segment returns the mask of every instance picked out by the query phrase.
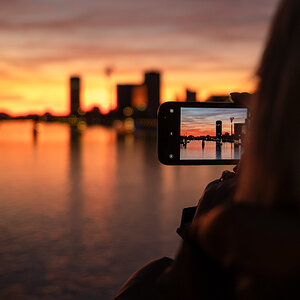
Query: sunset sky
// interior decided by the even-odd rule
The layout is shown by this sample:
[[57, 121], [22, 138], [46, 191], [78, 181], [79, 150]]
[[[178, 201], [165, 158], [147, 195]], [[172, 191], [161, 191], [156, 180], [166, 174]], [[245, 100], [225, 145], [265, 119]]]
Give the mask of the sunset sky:
[[[82, 107], [85, 111], [95, 105], [100, 106], [104, 113], [116, 104], [115, 89], [116, 83], [140, 83], [143, 79], [143, 72], [149, 70], [158, 70], [162, 72], [162, 101], [185, 98], [185, 88], [196, 89], [199, 101], [213, 94], [221, 94], [236, 91], [252, 91], [255, 85], [254, 74], [264, 43], [270, 19], [278, 0], [131, 0], [84, 0], [2, 0], [0, 14], [0, 111], [15, 114], [51, 112], [57, 114], [65, 114], [69, 112], [69, 76], [79, 74], [82, 78]], [[106, 68], [112, 68], [113, 72], [109, 78], [105, 74]]]
[[205, 136], [208, 135], [212, 136], [216, 136], [216, 120], [222, 120], [222, 135], [226, 132], [230, 133], [230, 118], [234, 117], [233, 123], [245, 123], [245, 119], [247, 118], [247, 109], [237, 109], [233, 110], [229, 108], [181, 108], [181, 135]]

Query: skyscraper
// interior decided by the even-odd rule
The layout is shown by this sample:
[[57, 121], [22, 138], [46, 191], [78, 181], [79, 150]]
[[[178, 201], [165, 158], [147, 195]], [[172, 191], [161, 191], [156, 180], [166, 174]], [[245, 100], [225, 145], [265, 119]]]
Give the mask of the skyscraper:
[[194, 91], [192, 91], [188, 89], [186, 89], [186, 102], [196, 102], [196, 92]]
[[216, 137], [219, 139], [223, 138], [222, 137], [222, 122], [221, 120], [217, 120], [216, 123]]
[[132, 107], [132, 96], [135, 85], [131, 84], [118, 84], [117, 87], [117, 95], [118, 109], [118, 113], [119, 117], [123, 117], [123, 112], [126, 107]]
[[157, 112], [160, 102], [160, 73], [158, 72], [146, 72], [145, 75], [145, 84], [147, 88], [147, 95], [148, 101], [146, 113], [148, 118], [156, 118], [157, 114]]
[[70, 80], [70, 114], [77, 116], [79, 115], [80, 107], [80, 78], [78, 77], [71, 77]]
[[243, 131], [245, 131], [246, 125], [245, 123], [235, 123], [234, 126], [234, 138], [237, 140], [241, 139], [243, 134]]

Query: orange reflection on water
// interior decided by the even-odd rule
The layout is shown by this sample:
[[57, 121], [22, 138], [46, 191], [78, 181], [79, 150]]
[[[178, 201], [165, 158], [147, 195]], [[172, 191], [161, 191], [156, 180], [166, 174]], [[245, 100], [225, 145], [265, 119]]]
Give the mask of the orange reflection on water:
[[18, 298], [18, 293], [24, 298], [72, 299], [76, 298], [87, 299], [91, 298], [112, 299], [116, 292], [131, 273], [150, 259], [166, 255], [171, 256], [176, 252], [179, 239], [175, 232], [180, 220], [181, 209], [186, 206], [195, 205], [207, 182], [220, 176], [223, 167], [168, 167], [158, 164], [154, 134], [118, 135], [113, 129], [97, 126], [89, 127], [81, 133], [65, 124], [56, 124], [42, 123], [35, 138], [33, 134], [33, 124], [29, 122], [0, 122], [0, 162], [2, 169], [0, 176], [0, 250], [2, 255], [0, 273], [2, 283], [6, 288], [0, 291], [0, 298]]

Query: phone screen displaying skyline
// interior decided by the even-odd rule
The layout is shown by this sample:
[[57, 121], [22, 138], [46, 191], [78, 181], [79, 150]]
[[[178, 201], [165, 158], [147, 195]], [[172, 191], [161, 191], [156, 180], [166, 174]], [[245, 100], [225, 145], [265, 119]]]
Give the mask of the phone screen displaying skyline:
[[243, 146], [248, 126], [247, 109], [243, 108], [198, 108], [182, 107], [180, 114], [180, 160], [217, 160], [240, 159], [243, 150]]

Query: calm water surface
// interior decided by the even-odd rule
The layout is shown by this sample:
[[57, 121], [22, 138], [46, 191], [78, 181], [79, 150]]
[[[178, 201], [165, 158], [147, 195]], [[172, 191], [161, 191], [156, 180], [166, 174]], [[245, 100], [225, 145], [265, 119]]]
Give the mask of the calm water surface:
[[199, 159], [213, 159], [211, 160], [218, 159], [240, 159], [242, 153], [242, 149], [241, 145], [235, 145], [232, 143], [224, 142], [221, 144], [219, 144], [214, 141], [206, 141], [202, 142], [201, 140], [190, 140], [185, 149], [181, 144], [180, 149], [180, 159], [184, 160]]
[[180, 221], [182, 207], [195, 205], [207, 183], [219, 176], [226, 166], [177, 167], [167, 167], [158, 163], [155, 150], [155, 137], [143, 134], [120, 136], [112, 129], [101, 127], [88, 127], [80, 137], [73, 136], [69, 126], [65, 124], [40, 124], [38, 136], [33, 136], [33, 124], [29, 121], [0, 122], [0, 162], [1, 166], [0, 179], [0, 299], [111, 299], [130, 274], [150, 259], [165, 256], [174, 257], [180, 241], [175, 231]]

